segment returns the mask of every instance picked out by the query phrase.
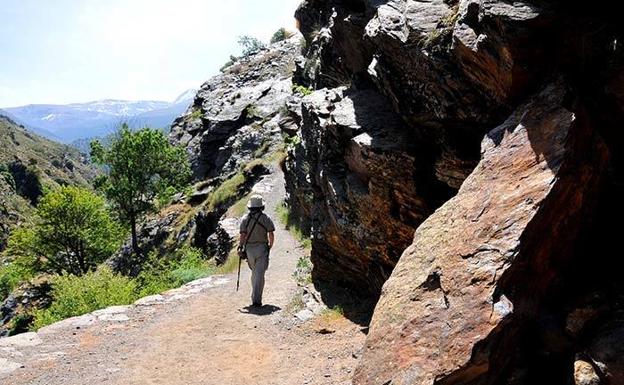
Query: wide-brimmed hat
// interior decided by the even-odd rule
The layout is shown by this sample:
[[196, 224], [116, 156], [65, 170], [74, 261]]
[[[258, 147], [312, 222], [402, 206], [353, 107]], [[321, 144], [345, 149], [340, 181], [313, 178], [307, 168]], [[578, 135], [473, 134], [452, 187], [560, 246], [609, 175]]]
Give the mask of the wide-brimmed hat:
[[264, 208], [265, 204], [261, 195], [254, 195], [252, 196], [251, 196], [247, 204], [247, 208], [251, 209], [254, 208]]

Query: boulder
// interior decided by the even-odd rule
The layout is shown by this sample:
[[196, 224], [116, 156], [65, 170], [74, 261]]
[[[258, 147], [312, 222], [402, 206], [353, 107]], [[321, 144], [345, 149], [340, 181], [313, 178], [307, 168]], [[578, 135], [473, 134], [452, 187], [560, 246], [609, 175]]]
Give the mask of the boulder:
[[542, 302], [558, 272], [570, 258], [572, 242], [578, 234], [584, 216], [592, 209], [608, 157], [604, 146], [586, 120], [578, 117], [566, 105], [569, 90], [560, 81], [550, 85], [519, 108], [501, 125], [490, 132], [483, 140], [481, 161], [462, 185], [457, 195], [442, 206], [417, 229], [411, 246], [407, 248], [384, 287], [373, 317], [362, 360], [354, 376], [354, 384], [431, 384], [498, 383], [510, 380], [509, 366], [513, 359], [514, 346], [519, 346], [522, 327], [532, 323], [540, 313]]
[[194, 177], [196, 181], [220, 177], [234, 173], [251, 160], [258, 158], [281, 142], [281, 130], [278, 122], [282, 122], [286, 130], [293, 131], [292, 122], [287, 121], [289, 117], [285, 106], [293, 96], [291, 77], [293, 72], [295, 58], [300, 54], [300, 36], [295, 36], [289, 39], [272, 45], [267, 49], [240, 60], [225, 69], [222, 74], [212, 78], [203, 84], [196, 96], [193, 104], [184, 115], [177, 118], [171, 127], [170, 140], [174, 144], [184, 146], [189, 154]]

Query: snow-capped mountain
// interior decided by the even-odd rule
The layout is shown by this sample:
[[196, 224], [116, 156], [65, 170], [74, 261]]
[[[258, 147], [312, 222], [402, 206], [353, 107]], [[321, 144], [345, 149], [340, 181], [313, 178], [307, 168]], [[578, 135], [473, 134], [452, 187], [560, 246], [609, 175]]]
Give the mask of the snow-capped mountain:
[[168, 128], [175, 118], [183, 113], [188, 108], [194, 97], [197, 90], [187, 90], [179, 96], [172, 102], [158, 101], [130, 101], [106, 99], [84, 103], [75, 103], [64, 105], [31, 105], [2, 109], [9, 115], [21, 124], [41, 135], [49, 138], [67, 143], [80, 139], [104, 136], [115, 131], [123, 121], [136, 128], [147, 126], [155, 128]]

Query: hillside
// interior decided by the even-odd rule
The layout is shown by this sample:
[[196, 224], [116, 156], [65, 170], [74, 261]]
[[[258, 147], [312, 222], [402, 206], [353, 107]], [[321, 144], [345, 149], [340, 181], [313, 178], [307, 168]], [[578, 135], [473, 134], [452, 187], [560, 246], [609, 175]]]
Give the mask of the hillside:
[[34, 134], [17, 124], [7, 117], [0, 115], [0, 182], [0, 250], [4, 248], [4, 244], [10, 228], [26, 218], [41, 195], [44, 189], [64, 184], [69, 184], [86, 186], [95, 175], [96, 171], [85, 162], [85, 157], [76, 150], [68, 146], [59, 144]]

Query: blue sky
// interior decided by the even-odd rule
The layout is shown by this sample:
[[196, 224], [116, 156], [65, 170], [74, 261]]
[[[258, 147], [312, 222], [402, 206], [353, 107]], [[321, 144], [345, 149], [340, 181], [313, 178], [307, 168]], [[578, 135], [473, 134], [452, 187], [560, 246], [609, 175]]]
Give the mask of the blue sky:
[[3, 0], [0, 9], [0, 108], [27, 104], [44, 103], [63, 104], [109, 98], [135, 100], [141, 99], [160, 100], [172, 100], [180, 93], [190, 88], [197, 88], [209, 77], [216, 74], [231, 53], [238, 53], [237, 37], [246, 34], [268, 41], [273, 32], [282, 26], [294, 30], [294, 11], [301, 0], [40, 0]]

